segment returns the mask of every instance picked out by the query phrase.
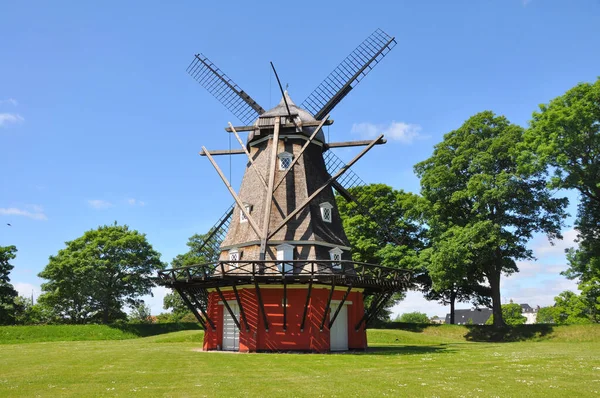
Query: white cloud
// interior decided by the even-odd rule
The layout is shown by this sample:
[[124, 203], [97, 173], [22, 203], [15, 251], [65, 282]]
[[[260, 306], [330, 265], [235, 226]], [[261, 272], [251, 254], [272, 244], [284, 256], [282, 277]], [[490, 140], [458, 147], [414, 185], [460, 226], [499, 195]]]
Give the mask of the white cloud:
[[17, 291], [19, 295], [24, 297], [29, 298], [32, 296], [32, 291], [35, 299], [40, 295], [41, 290], [39, 286], [28, 283], [16, 282], [17, 283], [13, 283], [13, 286]]
[[145, 204], [145, 202], [133, 198], [129, 198], [127, 201], [129, 205], [134, 206], [144, 206]]
[[[444, 318], [449, 311], [449, 306], [444, 306], [435, 301], [429, 301], [424, 298], [422, 293], [417, 291], [408, 291], [404, 300], [392, 307], [392, 319], [401, 314], [417, 311], [427, 314], [429, 317], [438, 316]], [[470, 304], [464, 304], [462, 308]], [[457, 302], [457, 307], [459, 306]]]
[[17, 208], [11, 207], [13, 208], [0, 208], [0, 215], [11, 216], [21, 216], [30, 218], [36, 220], [47, 220], [47, 216], [44, 214], [43, 210], [40, 206], [35, 205], [31, 206], [32, 211]]
[[358, 123], [353, 124], [351, 131], [353, 133], [358, 134], [364, 138], [376, 138], [379, 134], [384, 134], [386, 138], [410, 145], [415, 139], [427, 138], [420, 134], [421, 126], [414, 124], [409, 124], [402, 122], [393, 121], [388, 124]]
[[141, 297], [148, 306], [150, 307], [152, 315], [157, 315], [163, 312], [167, 312], [168, 311], [163, 309], [163, 303], [164, 297], [168, 294], [172, 292], [172, 290], [163, 286], [159, 286], [152, 289], [153, 297], [149, 295], [143, 296]]
[[576, 240], [578, 232], [574, 229], [570, 229], [563, 233], [563, 240], [555, 241], [553, 245], [544, 237], [540, 237], [533, 241], [533, 245], [534, 255], [539, 257], [560, 256], [564, 256], [566, 249], [577, 246]]
[[522, 5], [525, 7], [533, 1], [534, 0], [522, 0]]
[[88, 200], [88, 204], [93, 208], [98, 209], [103, 209], [108, 208], [113, 206], [114, 205], [110, 202], [103, 200], [99, 199], [96, 199], [92, 200]]
[[18, 104], [18, 101], [12, 98], [7, 98], [9, 99], [0, 100], [0, 105], [9, 104], [15, 106], [19, 105]]
[[0, 127], [2, 127], [6, 126], [10, 124], [15, 124], [20, 123], [24, 121], [24, 118], [18, 114], [6, 113], [0, 113]]

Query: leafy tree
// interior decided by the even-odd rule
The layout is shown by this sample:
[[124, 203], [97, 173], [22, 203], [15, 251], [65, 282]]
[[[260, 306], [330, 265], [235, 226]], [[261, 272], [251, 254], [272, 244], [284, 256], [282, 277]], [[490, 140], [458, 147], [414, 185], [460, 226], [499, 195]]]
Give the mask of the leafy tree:
[[510, 274], [518, 271], [516, 260], [533, 259], [533, 252], [525, 246], [535, 232], [544, 232], [551, 238], [559, 238], [566, 200], [553, 198], [547, 187], [543, 172], [534, 170], [524, 173], [517, 170], [518, 145], [523, 141], [523, 129], [489, 110], [472, 116], [459, 128], [445, 135], [443, 142], [436, 145], [432, 157], [416, 165], [415, 170], [421, 181], [421, 194], [430, 203], [431, 213], [429, 220], [433, 251], [441, 250], [441, 245], [460, 250], [462, 258], [444, 267], [444, 254], [430, 267], [435, 288], [450, 281], [457, 282], [466, 278], [476, 281], [486, 281], [490, 287], [495, 326], [503, 325], [500, 290], [500, 279], [502, 274]]
[[[195, 234], [188, 239], [187, 245], [189, 249], [186, 253], [177, 255], [171, 262], [171, 266], [174, 268], [182, 267], [216, 261], [218, 260], [218, 254], [208, 251], [204, 249], [204, 243], [210, 234]], [[172, 309], [172, 321], [177, 322], [182, 320], [186, 315], [190, 315], [191, 313], [187, 306], [183, 301], [178, 293], [174, 291], [165, 295], [163, 302], [163, 309]], [[208, 305], [202, 300], [200, 300], [200, 305]], [[194, 322], [198, 321], [194, 317]]]
[[83, 323], [100, 321], [106, 323], [127, 318], [122, 308], [126, 305], [135, 306], [140, 303], [139, 296], [151, 293], [151, 288], [155, 286], [154, 277], [156, 271], [165, 267], [160, 260], [160, 256], [147, 241], [145, 235], [124, 225], [115, 225], [103, 226], [86, 232], [81, 237], [66, 243], [66, 248], [60, 250], [56, 256], [51, 256], [48, 264], [39, 276], [47, 280], [42, 286], [43, 293], [38, 301], [47, 306], [66, 323]]
[[593, 83], [582, 83], [569, 90], [565, 94], [554, 99], [548, 104], [540, 105], [540, 111], [534, 113], [531, 127], [526, 136], [526, 144], [522, 156], [523, 168], [545, 170], [552, 173], [550, 184], [552, 188], [573, 189], [580, 193], [580, 201], [575, 225], [579, 234], [578, 238], [579, 248], [570, 250], [569, 257], [570, 269], [565, 273], [568, 277], [583, 282], [600, 277], [600, 107], [600, 78]]
[[15, 300], [17, 310], [15, 314], [15, 320], [16, 324], [25, 325], [35, 325], [52, 323], [56, 322], [50, 309], [39, 303], [33, 304], [32, 298], [18, 296]]
[[140, 302], [139, 304], [133, 307], [131, 312], [128, 317], [130, 322], [135, 323], [141, 323], [148, 324], [153, 323], [151, 314], [151, 310], [149, 306], [143, 302]]
[[[519, 304], [513, 303], [502, 305], [502, 314], [504, 322], [508, 325], [513, 326], [525, 324], [527, 318], [522, 315], [522, 308]], [[491, 325], [494, 324], [494, 315], [492, 315], [486, 322], [487, 325]]]
[[553, 307], [541, 307], [543, 308], [539, 308], [536, 317], [536, 323], [541, 324], [552, 324], [556, 323], [555, 318], [555, 308]]
[[590, 309], [588, 303], [580, 296], [570, 291], [564, 291], [555, 297], [554, 314], [554, 319], [557, 324], [584, 324], [591, 323], [590, 316]]
[[9, 274], [14, 267], [10, 262], [11, 260], [15, 259], [17, 250], [15, 246], [8, 246], [4, 247], [0, 246], [0, 325], [4, 325], [13, 324], [15, 321], [15, 313], [18, 309], [15, 300], [18, 296], [18, 293], [10, 282]]
[[416, 312], [404, 313], [396, 319], [397, 321], [405, 323], [413, 323], [426, 324], [430, 323], [428, 316], [424, 313], [419, 312], [415, 311]]
[[[419, 215], [419, 197], [413, 194], [395, 190], [391, 187], [383, 184], [372, 184], [353, 188], [348, 191], [357, 201], [346, 201], [340, 194], [336, 198], [337, 205], [342, 219], [344, 229], [352, 247], [352, 256], [354, 261], [376, 264], [392, 267], [406, 269], [413, 271], [413, 279], [417, 286], [431, 286], [426, 273], [419, 259], [419, 254], [426, 245], [424, 228]], [[391, 313], [389, 308], [404, 297], [404, 292], [392, 297], [378, 316], [378, 320], [388, 320]], [[365, 302], [365, 307], [370, 304], [371, 296]]]

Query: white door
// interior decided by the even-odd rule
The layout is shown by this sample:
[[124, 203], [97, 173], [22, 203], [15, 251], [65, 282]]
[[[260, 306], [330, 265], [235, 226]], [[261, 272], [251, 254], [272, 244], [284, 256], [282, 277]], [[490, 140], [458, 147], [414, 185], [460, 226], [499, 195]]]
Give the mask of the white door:
[[[330, 330], [330, 351], [343, 351], [348, 350], [348, 328], [347, 307], [348, 306], [344, 305], [339, 312]], [[337, 304], [332, 304], [330, 312], [330, 319], [332, 319], [339, 305]]]
[[[232, 351], [239, 351], [239, 331], [234, 321], [224, 304], [223, 307], [223, 350]], [[239, 318], [239, 309], [237, 303], [229, 303], [230, 308], [235, 315], [238, 320]]]

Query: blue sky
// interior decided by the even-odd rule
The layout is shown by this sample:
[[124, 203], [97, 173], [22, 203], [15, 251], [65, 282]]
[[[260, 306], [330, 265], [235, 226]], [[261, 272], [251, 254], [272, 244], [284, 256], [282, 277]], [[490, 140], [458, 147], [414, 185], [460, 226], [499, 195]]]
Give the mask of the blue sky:
[[[357, 44], [378, 27], [397, 38], [398, 44], [385, 60], [331, 113], [335, 122], [329, 129], [330, 140], [360, 139], [376, 131], [386, 133], [390, 143], [377, 147], [354, 167], [366, 182], [382, 182], [407, 191], [418, 192], [418, 181], [411, 172], [413, 164], [430, 156], [434, 144], [474, 113], [489, 109], [525, 127], [537, 105], [563, 93], [578, 82], [595, 80], [599, 73], [600, 2], [596, 0], [565, 1], [532, 0], [472, 1], [301, 2], [296, 6], [283, 2], [101, 2], [4, 2], [0, 19], [0, 35], [3, 39], [0, 60], [0, 245], [17, 245], [19, 252], [11, 279], [22, 293], [39, 292], [38, 272], [47, 264], [47, 259], [86, 230], [117, 221], [144, 232], [166, 262], [186, 250], [185, 242], [190, 235], [207, 231], [232, 200], [207, 160], [197, 155], [202, 144], [213, 149], [228, 149], [230, 139], [223, 129], [229, 121], [240, 123], [184, 72], [194, 53], [203, 52], [265, 108], [274, 107], [280, 98], [268, 61], [273, 61], [292, 98], [299, 104]], [[549, 305], [554, 295], [575, 285], [558, 274], [564, 267], [563, 247], [571, 245], [574, 233], [566, 227], [567, 240], [551, 248], [542, 236], [531, 243], [540, 261], [522, 264], [523, 273], [503, 280], [503, 295], [533, 305]], [[411, 293], [395, 312], [418, 310], [442, 316], [446, 310]], [[243, 158], [220, 159], [221, 165], [237, 187], [244, 168]], [[155, 313], [159, 311], [164, 288], [150, 302]], [[341, 149], [337, 155], [349, 161], [354, 151]]]

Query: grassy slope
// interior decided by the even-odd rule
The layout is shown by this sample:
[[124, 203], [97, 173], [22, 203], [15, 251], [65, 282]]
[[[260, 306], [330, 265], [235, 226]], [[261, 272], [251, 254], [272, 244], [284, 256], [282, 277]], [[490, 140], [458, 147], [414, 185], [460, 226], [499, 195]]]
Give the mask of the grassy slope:
[[5, 344], [0, 347], [0, 396], [273, 396], [517, 396], [545, 397], [592, 396], [600, 394], [600, 325], [555, 328], [551, 336], [544, 336], [544, 342], [491, 343], [465, 342], [466, 329], [458, 326], [426, 328], [419, 332], [400, 330], [369, 330], [370, 352], [361, 354], [240, 354], [197, 351], [202, 339], [202, 331], [189, 330], [124, 341], [49, 342], [26, 344]]
[[96, 325], [56, 325], [34, 326], [0, 326], [0, 344], [29, 343], [33, 342], [56, 341], [76, 341], [99, 340], [121, 340], [162, 334], [180, 330], [193, 329], [199, 329], [198, 324], [186, 324], [126, 325], [118, 326]]

